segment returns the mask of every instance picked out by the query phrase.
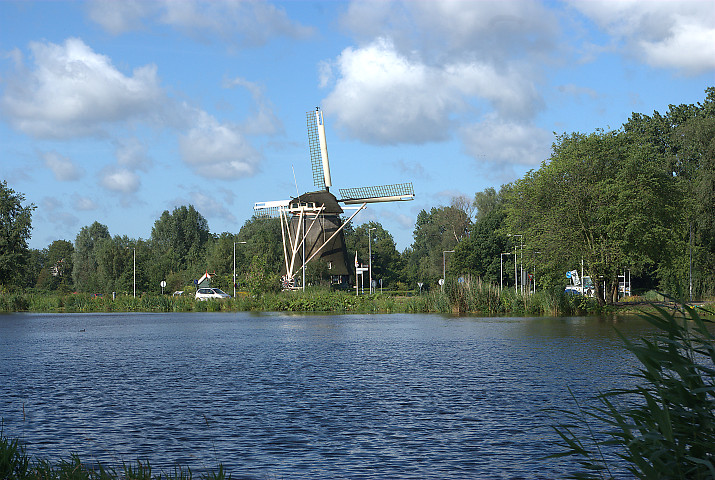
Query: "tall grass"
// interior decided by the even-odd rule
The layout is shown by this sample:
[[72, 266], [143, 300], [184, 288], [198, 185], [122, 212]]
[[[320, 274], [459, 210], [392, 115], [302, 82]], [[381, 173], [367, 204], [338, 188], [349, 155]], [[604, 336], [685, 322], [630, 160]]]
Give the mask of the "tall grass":
[[[69, 459], [63, 459], [56, 463], [52, 463], [44, 459], [32, 459], [28, 456], [25, 446], [16, 439], [9, 439], [0, 432], [0, 479], [5, 480], [190, 480], [194, 477], [189, 467], [174, 466], [173, 473], [160, 472], [152, 474], [152, 466], [147, 462], [123, 463], [120, 468], [105, 466], [100, 463], [83, 463], [78, 455], [72, 454]], [[222, 463], [217, 468], [194, 478], [209, 480], [230, 480], [231, 476], [226, 470]]]
[[[554, 457], [575, 457], [581, 468], [568, 478], [587, 479], [600, 479], [611, 478], [618, 474], [619, 466], [623, 464], [630, 478], [647, 479], [691, 479], [696, 480], [715, 479], [715, 337], [712, 332], [712, 322], [703, 319], [695, 308], [683, 306], [671, 311], [657, 306], [655, 312], [640, 315], [658, 329], [655, 338], [633, 342], [621, 336], [625, 346], [639, 361], [640, 367], [633, 375], [637, 384], [631, 388], [609, 390], [597, 396], [594, 404], [579, 407], [574, 410], [562, 409], [554, 411], [563, 419], [553, 427], [561, 439], [560, 445], [563, 450]], [[614, 449], [622, 464], [611, 459], [605, 454], [610, 449]]]
[[277, 311], [351, 313], [430, 313], [492, 315], [578, 315], [599, 313], [600, 309], [594, 300], [577, 296], [567, 296], [560, 290], [525, 294], [517, 293], [510, 289], [499, 290], [496, 286], [471, 279], [465, 282], [448, 281], [444, 286], [444, 291], [436, 289], [420, 294], [387, 294], [357, 295], [353, 292], [313, 288], [303, 291], [268, 293], [258, 296], [241, 293], [235, 298], [220, 300], [196, 301], [193, 296], [141, 295], [135, 298], [130, 295], [106, 295], [43, 293], [32, 292], [18, 293], [0, 292], [0, 312], [12, 312], [23, 311], [61, 313], [96, 312], [180, 312]]

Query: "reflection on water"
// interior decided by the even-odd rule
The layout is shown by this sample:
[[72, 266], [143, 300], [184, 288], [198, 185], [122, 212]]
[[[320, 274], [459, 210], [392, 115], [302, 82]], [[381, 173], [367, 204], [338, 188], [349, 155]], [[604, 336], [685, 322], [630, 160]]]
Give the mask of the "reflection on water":
[[347, 315], [337, 316], [230, 313], [194, 314], [16, 314], [0, 316], [0, 409], [5, 435], [25, 439], [32, 455], [50, 459], [66, 458], [70, 453], [106, 462], [148, 459], [157, 470], [179, 463], [197, 472], [223, 462], [235, 478], [560, 478], [568, 466], [541, 458], [554, 452], [553, 435], [541, 425], [540, 408], [572, 404], [567, 387], [582, 397], [625, 382], [623, 375], [634, 363], [613, 330], [614, 321], [628, 336], [647, 336], [649, 330], [639, 319], [603, 320], [592, 318], [457, 318], [434, 315]]

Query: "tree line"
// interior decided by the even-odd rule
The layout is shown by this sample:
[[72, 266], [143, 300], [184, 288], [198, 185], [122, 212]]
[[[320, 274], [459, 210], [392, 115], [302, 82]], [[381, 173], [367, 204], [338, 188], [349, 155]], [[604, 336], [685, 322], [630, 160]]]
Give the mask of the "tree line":
[[[636, 290], [656, 289], [679, 299], [710, 297], [715, 294], [715, 88], [710, 87], [702, 103], [670, 106], [666, 113], [633, 114], [620, 129], [556, 135], [550, 158], [512, 183], [478, 192], [472, 198], [456, 197], [449, 204], [418, 212], [411, 245], [399, 253], [391, 234], [377, 221], [345, 228], [347, 251], [357, 251], [360, 263], [368, 264], [368, 246], [372, 247], [373, 278], [382, 280], [386, 289], [438, 288], [441, 277], [473, 278], [490, 284], [514, 287], [562, 290], [567, 281], [565, 273], [576, 269], [591, 277], [600, 303], [617, 301], [620, 281], [627, 275]], [[110, 234], [107, 226], [97, 222], [82, 228], [73, 241], [58, 239], [42, 250], [27, 248], [34, 205], [23, 205], [25, 196], [0, 183], [0, 283], [3, 287], [101, 293], [133, 291], [135, 279], [137, 292], [160, 293], [162, 280], [169, 292], [186, 289], [205, 272], [215, 273], [214, 284], [230, 292], [233, 287], [234, 260], [238, 287], [259, 291], [277, 290], [283, 257], [279, 220], [254, 217], [246, 221], [237, 233], [211, 234], [207, 220], [191, 205], [165, 211], [155, 222], [148, 240]], [[313, 261], [306, 270], [307, 284], [327, 284], [328, 267]]]

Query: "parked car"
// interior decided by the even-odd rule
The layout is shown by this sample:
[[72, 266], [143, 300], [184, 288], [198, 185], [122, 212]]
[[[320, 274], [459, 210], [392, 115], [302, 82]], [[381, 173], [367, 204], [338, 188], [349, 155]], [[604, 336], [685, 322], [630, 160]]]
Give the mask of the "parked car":
[[230, 298], [230, 296], [218, 288], [199, 288], [194, 296], [198, 300], [219, 299]]

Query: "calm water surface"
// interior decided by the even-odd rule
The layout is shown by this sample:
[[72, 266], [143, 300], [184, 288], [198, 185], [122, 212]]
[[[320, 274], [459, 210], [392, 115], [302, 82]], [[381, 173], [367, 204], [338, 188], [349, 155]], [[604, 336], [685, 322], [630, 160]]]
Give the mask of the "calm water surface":
[[613, 331], [614, 322], [631, 337], [648, 335], [648, 327], [634, 317], [619, 321], [591, 318], [457, 318], [434, 315], [349, 315], [331, 316], [233, 313], [185, 314], [0, 314], [0, 409], [5, 435], [26, 440], [30, 455], [51, 460], [66, 459], [71, 453], [108, 463], [149, 459], [156, 470], [173, 471], [173, 464], [189, 465], [195, 473], [223, 462], [235, 478], [561, 478], [570, 466], [541, 458], [554, 452], [554, 437], [538, 414], [542, 407], [572, 405], [568, 386], [580, 397], [623, 383], [634, 363]]

